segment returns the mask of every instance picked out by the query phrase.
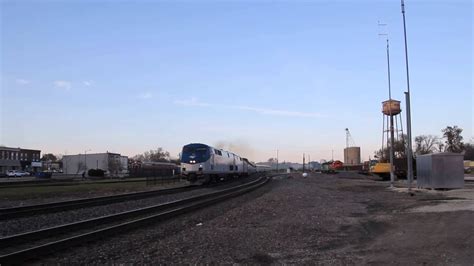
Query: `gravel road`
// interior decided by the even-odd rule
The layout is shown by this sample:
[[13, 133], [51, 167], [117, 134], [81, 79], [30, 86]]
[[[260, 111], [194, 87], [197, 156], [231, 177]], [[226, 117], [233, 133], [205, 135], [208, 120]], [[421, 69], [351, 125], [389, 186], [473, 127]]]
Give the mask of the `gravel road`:
[[453, 211], [433, 213], [410, 211], [423, 206], [438, 205], [440, 196], [419, 192], [412, 195], [387, 189], [388, 183], [365, 179], [355, 176], [313, 174], [306, 179], [296, 175], [275, 179], [262, 188], [222, 203], [165, 222], [139, 229], [117, 236], [74, 248], [29, 262], [33, 264], [118, 264], [150, 264], [154, 263], [175, 264], [347, 264], [443, 264], [472, 265], [474, 261], [474, 235], [472, 231], [473, 211]]

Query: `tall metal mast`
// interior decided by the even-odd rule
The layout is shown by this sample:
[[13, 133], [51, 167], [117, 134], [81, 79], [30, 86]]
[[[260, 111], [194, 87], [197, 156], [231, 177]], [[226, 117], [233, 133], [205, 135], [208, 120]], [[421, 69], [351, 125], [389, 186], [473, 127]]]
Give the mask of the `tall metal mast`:
[[[390, 173], [391, 187], [393, 187], [395, 179], [394, 168], [394, 120], [393, 116], [391, 112], [391, 107], [390, 110], [390, 160]], [[387, 44], [387, 64], [388, 78], [389, 98], [390, 102], [392, 100], [391, 93], [391, 85], [390, 70], [390, 66], [389, 45], [389, 41], [388, 36], [386, 40]]]
[[409, 72], [408, 58], [407, 37], [406, 30], [405, 11], [405, 7], [404, 0], [401, 0], [401, 10], [403, 18], [404, 38], [405, 50], [406, 72], [407, 80], [406, 78], [407, 84], [407, 92], [405, 92], [406, 99], [407, 115], [407, 139], [408, 137], [407, 146], [407, 157], [408, 177], [407, 175], [408, 183], [408, 191], [411, 191], [411, 185], [413, 178], [413, 168], [412, 163], [413, 165], [412, 144], [411, 121], [410, 93]]
[[[385, 35], [386, 37], [386, 47], [387, 65], [387, 69], [389, 100], [390, 107], [389, 110], [390, 122], [389, 126], [390, 136], [389, 155], [390, 165], [390, 186], [393, 187], [394, 185], [395, 178], [394, 167], [394, 120], [393, 115], [391, 111], [392, 110], [391, 105], [392, 105], [391, 88], [391, 77], [390, 64], [389, 41], [388, 34], [378, 34], [381, 35]], [[379, 22], [378, 26], [386, 26], [386, 24], [380, 24], [380, 22]], [[383, 153], [383, 148], [382, 150], [382, 155]]]

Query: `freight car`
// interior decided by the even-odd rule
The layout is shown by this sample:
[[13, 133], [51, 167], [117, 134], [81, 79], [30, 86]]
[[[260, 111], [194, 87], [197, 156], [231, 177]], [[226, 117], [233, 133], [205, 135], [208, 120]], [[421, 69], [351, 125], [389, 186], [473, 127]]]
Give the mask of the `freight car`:
[[256, 172], [256, 166], [247, 159], [240, 156], [232, 152], [219, 149], [200, 143], [191, 143], [183, 147], [181, 154], [181, 166], [180, 164], [181, 175], [192, 184], [203, 184], [212, 182], [216, 182], [222, 179], [245, 176], [250, 174]]
[[129, 173], [130, 177], [159, 177], [179, 175], [180, 166], [174, 163], [158, 162], [143, 162], [138, 161], [132, 162], [129, 166]]

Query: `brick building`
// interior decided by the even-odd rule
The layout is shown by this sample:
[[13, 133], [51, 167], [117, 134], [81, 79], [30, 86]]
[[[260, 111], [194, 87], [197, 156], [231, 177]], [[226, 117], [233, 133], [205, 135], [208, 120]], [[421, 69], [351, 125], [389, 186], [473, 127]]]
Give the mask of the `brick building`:
[[9, 170], [22, 170], [30, 172], [36, 172], [41, 171], [42, 165], [40, 160], [41, 152], [40, 150], [26, 149], [0, 146], [0, 173], [4, 174]]

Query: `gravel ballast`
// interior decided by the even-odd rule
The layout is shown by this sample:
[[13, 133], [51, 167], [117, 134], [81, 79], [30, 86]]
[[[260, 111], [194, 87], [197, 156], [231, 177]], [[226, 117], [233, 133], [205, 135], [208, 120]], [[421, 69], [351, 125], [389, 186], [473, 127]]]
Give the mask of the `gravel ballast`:
[[[176, 264], [229, 264], [233, 263], [252, 264], [282, 263], [287, 264], [382, 264], [386, 263], [395, 264], [473, 264], [474, 235], [468, 233], [472, 228], [473, 212], [417, 213], [409, 211], [416, 207], [437, 204], [429, 200], [432, 195], [417, 193], [413, 196], [387, 189], [388, 183], [351, 177], [347, 179], [340, 175], [314, 174], [305, 179], [296, 174], [291, 178], [278, 178], [257, 190], [216, 205], [160, 223], [132, 231], [113, 237], [53, 254], [31, 263], [90, 264], [114, 263], [137, 264], [167, 263]], [[449, 229], [449, 237], [445, 236]]]
[[102, 216], [114, 214], [164, 203], [217, 191], [239, 184], [245, 183], [255, 179], [255, 177], [250, 177], [231, 182], [223, 183], [216, 186], [202, 186], [190, 191], [171, 194], [160, 195], [141, 199], [124, 201], [111, 204], [102, 205], [84, 208], [32, 216], [6, 220], [0, 220], [0, 236], [2, 237], [41, 229], [74, 222], [81, 221]]

